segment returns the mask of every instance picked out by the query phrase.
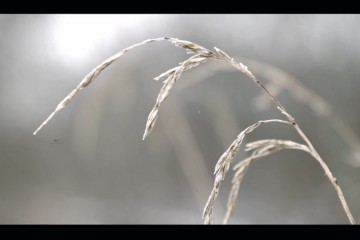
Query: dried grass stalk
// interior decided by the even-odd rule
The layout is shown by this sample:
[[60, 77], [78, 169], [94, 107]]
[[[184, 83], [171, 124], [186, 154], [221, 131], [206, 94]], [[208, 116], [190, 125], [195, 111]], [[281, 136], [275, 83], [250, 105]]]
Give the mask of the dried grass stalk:
[[[188, 53], [195, 53], [201, 55], [209, 55], [210, 53], [205, 51], [206, 49], [198, 45], [185, 41], [181, 41], [175, 38], [161, 37], [162, 38], [148, 39], [136, 44], [130, 46], [122, 50], [116, 54], [107, 59], [93, 69], [90, 73], [85, 76], [75, 89], [70, 92], [56, 107], [55, 109], [48, 117], [32, 134], [35, 135], [53, 118], [55, 114], [67, 106], [71, 102], [78, 92], [86, 87], [94, 81], [100, 73], [115, 61], [129, 51], [137, 47], [151, 43], [156, 42], [167, 40], [177, 46], [187, 48]], [[197, 66], [208, 59], [204, 58], [197, 58], [193, 56], [189, 59], [183, 63], [173, 71], [169, 71], [165, 74], [160, 75], [158, 78], [168, 78], [169, 82], [170, 80], [175, 82], [180, 76], [182, 72], [190, 69]], [[164, 93], [171, 89], [171, 82], [162, 90], [164, 96], [166, 97], [168, 93]], [[170, 77], [174, 77], [176, 79], [169, 79]]]
[[214, 203], [218, 194], [221, 183], [223, 181], [235, 156], [238, 152], [240, 148], [241, 144], [243, 140], [247, 134], [253, 131], [261, 125], [265, 123], [270, 123], [274, 122], [291, 124], [288, 122], [283, 120], [275, 119], [271, 119], [269, 120], [265, 120], [259, 121], [243, 130], [237, 137], [229, 147], [222, 155], [219, 159], [215, 167], [215, 172], [214, 170], [215, 178], [214, 185], [207, 202], [204, 209], [203, 216], [205, 224], [213, 223], [213, 209]]
[[304, 151], [310, 153], [309, 148], [305, 145], [297, 143], [292, 141], [286, 140], [281, 140], [272, 139], [268, 140], [261, 140], [253, 142], [246, 144], [246, 148], [245, 151], [253, 151], [251, 156], [241, 161], [233, 167], [235, 173], [232, 182], [232, 187], [229, 196], [226, 214], [223, 221], [224, 224], [228, 224], [230, 220], [232, 213], [235, 208], [240, 186], [241, 183], [250, 165], [253, 160], [259, 159], [284, 149], [296, 149]]
[[174, 68], [169, 71], [155, 78], [156, 80], [165, 78], [163, 87], [161, 89], [156, 101], [155, 105], [151, 111], [148, 117], [146, 124], [145, 131], [143, 136], [143, 140], [149, 135], [153, 128], [156, 122], [161, 104], [166, 98], [169, 94], [171, 90], [174, 86], [176, 82], [180, 77], [183, 72], [193, 68], [201, 64], [202, 63], [207, 61], [203, 54], [207, 54], [206, 52], [204, 53], [199, 53], [191, 57], [187, 60], [181, 63], [178, 67]]
[[[331, 105], [320, 96], [304, 85], [296, 78], [283, 70], [272, 65], [261, 61], [239, 57], [236, 58], [247, 63], [255, 75], [260, 76], [269, 81], [265, 86], [274, 97], [276, 97], [285, 91], [289, 91], [291, 96], [297, 101], [306, 105], [311, 109], [316, 116], [321, 117], [326, 121], [328, 121], [342, 139], [350, 148], [350, 157], [352, 158], [347, 161], [354, 166], [359, 167], [360, 165], [360, 138], [350, 127], [342, 116], [335, 113], [332, 109]], [[195, 80], [181, 86], [183, 88], [187, 88], [214, 75], [220, 71], [233, 71], [233, 69], [223, 65], [216, 65], [205, 71], [198, 73]], [[267, 95], [261, 94], [255, 98], [254, 105], [259, 109], [264, 109], [270, 106], [271, 102]]]
[[[251, 67], [252, 70], [257, 74], [269, 80], [269, 84], [265, 87], [269, 89], [275, 89], [271, 91], [274, 96], [280, 95], [279, 94], [284, 91], [292, 93], [289, 95], [299, 102], [308, 106], [314, 113], [314, 114], [327, 120], [339, 135], [350, 148], [353, 159], [348, 162], [354, 165], [360, 165], [360, 138], [350, 127], [342, 116], [335, 113], [330, 105], [326, 100], [304, 85], [298, 79], [286, 72], [270, 64], [253, 60], [244, 59]], [[255, 105], [259, 108], [265, 108], [269, 102], [265, 95], [258, 95]]]
[[103, 70], [125, 53], [133, 48], [153, 42], [167, 40], [177, 46], [185, 49], [188, 53], [193, 55], [185, 61], [180, 63], [178, 67], [173, 68], [154, 79], [165, 79], [164, 84], [160, 91], [155, 104], [148, 117], [143, 138], [144, 139], [149, 135], [156, 122], [161, 104], [166, 98], [183, 72], [196, 67], [210, 59], [223, 61], [242, 72], [261, 88], [277, 107], [286, 117], [289, 121], [279, 120], [278, 119], [261, 121], [250, 126], [240, 133], [238, 137], [228, 149], [220, 158], [215, 168], [215, 179], [214, 186], [204, 210], [205, 223], [213, 223], [213, 204], [219, 190], [220, 184], [224, 178], [230, 166], [232, 160], [237, 152], [242, 141], [246, 134], [257, 128], [260, 124], [268, 122], [278, 122], [291, 123], [296, 130], [305, 142], [310, 154], [318, 161], [336, 190], [340, 200], [350, 222], [354, 224], [355, 222], [336, 179], [332, 174], [327, 166], [296, 122], [294, 118], [256, 77], [252, 73], [246, 66], [241, 63], [237, 62], [222, 50], [215, 48], [214, 52], [194, 43], [187, 41], [174, 38], [163, 37], [163, 38], [150, 39], [126, 48], [108, 59], [92, 70], [69, 95], [64, 98], [50, 115], [40, 126], [34, 133], [34, 135], [60, 110], [67, 106], [77, 93], [82, 89], [89, 85]]
[[36, 135], [53, 117], [56, 113], [66, 107], [73, 99], [78, 92], [86, 87], [96, 79], [96, 78], [102, 71], [127, 52], [137, 47], [148, 44], [149, 43], [161, 41], [165, 40], [167, 38], [161, 37], [163, 38], [149, 39], [124, 49], [104, 61], [96, 67], [88, 74], [87, 74], [74, 90], [73, 90], [59, 103], [55, 109], [43, 123], [34, 131], [33, 135]]

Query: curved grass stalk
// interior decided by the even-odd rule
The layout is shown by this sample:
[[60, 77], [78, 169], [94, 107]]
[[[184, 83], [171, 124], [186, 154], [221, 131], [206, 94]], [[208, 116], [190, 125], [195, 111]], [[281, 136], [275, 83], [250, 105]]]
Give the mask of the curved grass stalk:
[[232, 161], [238, 151], [238, 147], [241, 143], [246, 134], [254, 130], [262, 123], [275, 121], [277, 122], [290, 123], [298, 133], [304, 141], [311, 155], [317, 160], [337, 192], [339, 198], [350, 223], [354, 224], [355, 221], [351, 213], [341, 189], [335, 177], [334, 177], [324, 161], [317, 152], [310, 141], [296, 122], [295, 119], [285, 108], [253, 74], [246, 66], [241, 63], [236, 61], [223, 51], [215, 47], [215, 52], [211, 51], [201, 46], [191, 42], [174, 38], [163, 37], [163, 38], [150, 39], [126, 48], [108, 59], [95, 68], [82, 80], [78, 86], [61, 101], [50, 115], [39, 127], [34, 133], [34, 135], [59, 111], [67, 106], [79, 91], [86, 87], [108, 66], [128, 51], [136, 47], [144, 45], [148, 43], [166, 40], [177, 46], [185, 49], [188, 53], [193, 55], [179, 65], [160, 75], [154, 80], [165, 79], [163, 85], [157, 98], [155, 104], [148, 117], [143, 138], [144, 139], [149, 135], [155, 124], [160, 110], [160, 106], [169, 94], [178, 79], [181, 77], [182, 73], [198, 66], [210, 60], [218, 60], [226, 63], [240, 71], [244, 74], [265, 92], [281, 113], [284, 114], [288, 121], [280, 120], [279, 119], [260, 121], [241, 132], [238, 137], [228, 149], [220, 158], [215, 168], [215, 172], [216, 176], [213, 190], [210, 195], [204, 211], [205, 223], [212, 223], [213, 205], [219, 190], [220, 184], [225, 177]]
[[[339, 135], [342, 140], [349, 146], [352, 159], [348, 160], [349, 163], [358, 167], [360, 166], [360, 137], [353, 131], [342, 117], [334, 112], [330, 104], [324, 99], [313, 91], [302, 84], [300, 80], [296, 79], [295, 77], [281, 69], [270, 64], [261, 61], [240, 57], [236, 57], [247, 64], [255, 75], [262, 77], [269, 82], [264, 86], [276, 97], [284, 91], [291, 92], [290, 96], [299, 102], [308, 106], [316, 116], [320, 117], [329, 122], [332, 127]], [[197, 74], [195, 80], [182, 85], [180, 89], [185, 89], [216, 74], [216, 73], [224, 71], [233, 71], [235, 70], [225, 65], [215, 65], [210, 69], [204, 70]], [[267, 107], [271, 104], [271, 100], [265, 95], [261, 94], [255, 98], [255, 106], [260, 109], [263, 109]]]

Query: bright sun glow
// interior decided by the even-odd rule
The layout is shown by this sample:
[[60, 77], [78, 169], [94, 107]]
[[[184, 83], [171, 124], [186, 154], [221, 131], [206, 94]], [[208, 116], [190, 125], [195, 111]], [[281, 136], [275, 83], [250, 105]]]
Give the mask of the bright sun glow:
[[113, 36], [122, 32], [136, 28], [145, 22], [149, 15], [132, 15], [128, 14], [122, 15], [77, 15], [60, 15], [54, 16], [54, 21], [51, 29], [51, 33], [53, 38], [53, 46], [58, 58], [69, 63], [81, 61], [92, 56], [94, 49], [101, 47], [102, 48], [112, 42]]

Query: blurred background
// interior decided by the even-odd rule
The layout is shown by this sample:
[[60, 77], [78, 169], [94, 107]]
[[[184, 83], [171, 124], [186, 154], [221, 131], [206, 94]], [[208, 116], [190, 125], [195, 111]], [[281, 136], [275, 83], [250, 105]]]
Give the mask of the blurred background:
[[[192, 41], [210, 49], [216, 46], [243, 63], [272, 91], [295, 118], [338, 180], [356, 220], [360, 222], [360, 156], [359, 152], [360, 120], [359, 100], [360, 15], [175, 15], [75, 15], [0, 15], [0, 224], [203, 224], [202, 211], [212, 187], [214, 178], [213, 171], [216, 161], [243, 129], [256, 121], [271, 118], [284, 118], [264, 97], [260, 89], [242, 74], [219, 62], [209, 62], [184, 74], [162, 106], [156, 126], [148, 138], [142, 141], [146, 120], [162, 84], [151, 79], [189, 57], [184, 50], [165, 42], [153, 43], [133, 50], [107, 68], [90, 86], [79, 93], [71, 104], [59, 113], [34, 137], [32, 133], [70, 91], [76, 87], [83, 77], [102, 61], [126, 47], [149, 38], [168, 36]], [[348, 222], [335, 191], [317, 162], [304, 152], [285, 150], [253, 163], [242, 183], [236, 208], [231, 223], [238, 224], [340, 224]], [[292, 127], [279, 124], [261, 126], [246, 138], [244, 143], [265, 138], [289, 139], [302, 142]], [[221, 223], [225, 212], [233, 171], [229, 170], [214, 207], [215, 223]], [[234, 162], [237, 162], [249, 155], [242, 147]]]

